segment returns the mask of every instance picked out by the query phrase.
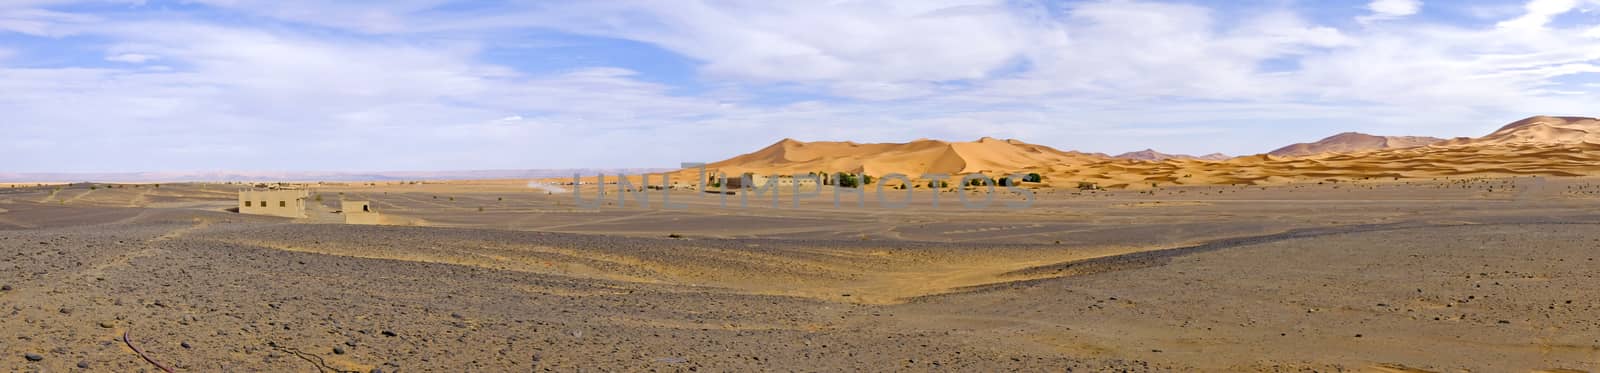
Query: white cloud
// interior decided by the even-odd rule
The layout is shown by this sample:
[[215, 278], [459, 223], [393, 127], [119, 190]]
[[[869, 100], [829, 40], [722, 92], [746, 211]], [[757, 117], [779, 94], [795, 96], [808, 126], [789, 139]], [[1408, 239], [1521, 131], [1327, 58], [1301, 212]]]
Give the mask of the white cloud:
[[[669, 166], [681, 161], [714, 160], [781, 138], [905, 141], [920, 137], [971, 139], [988, 135], [1093, 151], [1116, 152], [1152, 147], [1173, 153], [1250, 152], [1367, 125], [1387, 133], [1447, 136], [1475, 135], [1504, 121], [1535, 113], [1584, 113], [1600, 100], [1591, 86], [1560, 84], [1562, 78], [1594, 72], [1600, 60], [1600, 29], [1549, 24], [1555, 7], [1536, 3], [1500, 27], [1457, 27], [1418, 17], [1405, 21], [1340, 27], [1288, 8], [1225, 12], [1198, 5], [1144, 1], [1089, 1], [1054, 10], [1009, 7], [1018, 1], [775, 2], [747, 1], [661, 3], [646, 1], [515, 3], [484, 11], [430, 11], [444, 1], [357, 2], [206, 0], [224, 9], [277, 19], [272, 26], [225, 25], [198, 19], [123, 18], [0, 4], [0, 29], [37, 35], [85, 34], [105, 41], [106, 60], [139, 64], [100, 68], [0, 68], [1, 112], [7, 112], [8, 146], [0, 146], [0, 159], [50, 159], [44, 153], [85, 154], [101, 163], [43, 163], [27, 167], [132, 169], [263, 168], [390, 169]], [[553, 71], [527, 71], [485, 61], [483, 52], [525, 31], [530, 24], [545, 30], [639, 41], [697, 60], [699, 76], [662, 76], [610, 66], [588, 65]], [[1372, 15], [1415, 15], [1418, 9], [1373, 3]], [[685, 91], [658, 78], [695, 79], [705, 89]], [[39, 22], [25, 27], [2, 23], [19, 13]], [[1208, 142], [1191, 141], [1200, 134], [1226, 133]], [[149, 157], [105, 157], [126, 152]], [[310, 32], [288, 25], [317, 25]]]
[[1542, 29], [1555, 16], [1574, 10], [1579, 4], [1579, 0], [1531, 0], [1524, 7], [1527, 13], [1517, 18], [1501, 22], [1496, 26], [1502, 29]]
[[106, 57], [107, 61], [128, 63], [135, 64], [140, 64], [159, 59], [158, 56], [134, 53], [124, 53], [120, 54], [117, 54]]
[[872, 2], [779, 2], [753, 1], [714, 5], [704, 2], [574, 2], [543, 10], [537, 21], [570, 31], [646, 41], [706, 62], [703, 71], [714, 76], [767, 81], [856, 80], [914, 80], [931, 81], [984, 78], [995, 69], [1002, 68], [1032, 46], [1032, 30], [999, 0], [876, 1]]
[[1422, 6], [1422, 0], [1374, 0], [1369, 3], [1367, 7], [1373, 14], [1359, 18], [1362, 22], [1366, 22], [1391, 19], [1409, 16], [1418, 13]]

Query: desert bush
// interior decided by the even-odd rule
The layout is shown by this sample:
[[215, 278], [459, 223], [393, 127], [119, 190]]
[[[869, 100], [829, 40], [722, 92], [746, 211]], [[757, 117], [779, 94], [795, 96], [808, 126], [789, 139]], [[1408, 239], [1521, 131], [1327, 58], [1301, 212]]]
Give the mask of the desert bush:
[[859, 180], [856, 175], [852, 174], [844, 173], [837, 173], [837, 185], [844, 187], [857, 187], [860, 185]]

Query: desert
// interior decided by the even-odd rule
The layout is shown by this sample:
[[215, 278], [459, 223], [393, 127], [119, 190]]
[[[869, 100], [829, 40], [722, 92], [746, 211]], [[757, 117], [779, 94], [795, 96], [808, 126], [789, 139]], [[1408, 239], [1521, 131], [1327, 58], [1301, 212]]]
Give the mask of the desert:
[[[911, 142], [908, 154], [878, 149], [860, 155], [793, 142], [707, 165], [725, 172], [776, 172], [832, 166], [843, 171], [970, 172], [1046, 171], [1041, 183], [1020, 183], [1037, 199], [1027, 209], [970, 208], [954, 203], [956, 194], [985, 195], [982, 185], [923, 189], [902, 209], [882, 208], [869, 192], [861, 208], [850, 193], [838, 209], [826, 192], [793, 204], [785, 188], [777, 208], [764, 202], [730, 206], [689, 184], [658, 188], [683, 208], [621, 203], [638, 197], [613, 189], [600, 207], [580, 208], [567, 179], [276, 183], [20, 183], [0, 189], [0, 266], [6, 267], [0, 308], [11, 310], [0, 326], [8, 336], [0, 354], [16, 370], [195, 371], [733, 371], [772, 370], [875, 371], [1593, 371], [1600, 368], [1600, 305], [1594, 209], [1600, 208], [1600, 184], [1586, 162], [1528, 155], [1529, 166], [1486, 166], [1469, 155], [1493, 152], [1584, 156], [1587, 143], [1547, 142], [1385, 149], [1288, 159], [1251, 155], [1220, 161], [1119, 159], [988, 140], [950, 147]], [[260, 187], [309, 190], [304, 218], [239, 214], [236, 191]], [[346, 225], [340, 201], [368, 201], [382, 220]], [[1322, 164], [1295, 177], [1171, 177], [1210, 168], [1210, 175], [1262, 175], [1308, 163]], [[1058, 164], [1075, 161], [1084, 167], [1121, 170], [1079, 181]], [[1394, 172], [1381, 166], [1408, 162], [1434, 166]], [[970, 151], [996, 142], [1017, 153]], [[1078, 186], [1138, 178], [1126, 185]], [[600, 186], [580, 183], [592, 200]], [[1000, 189], [997, 201], [1021, 199]]]
[[1207, 0], [402, 0], [0, 0], [0, 372], [316, 372], [965, 372], [1600, 373], [1600, 37], [1600, 0], [1475, 0], [1241, 1]]

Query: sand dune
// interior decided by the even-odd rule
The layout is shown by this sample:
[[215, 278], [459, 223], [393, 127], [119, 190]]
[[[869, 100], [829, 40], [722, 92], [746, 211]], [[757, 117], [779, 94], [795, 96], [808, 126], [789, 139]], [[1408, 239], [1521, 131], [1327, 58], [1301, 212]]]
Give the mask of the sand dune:
[[918, 140], [907, 143], [860, 144], [852, 142], [802, 142], [790, 139], [785, 139], [758, 151], [707, 165], [712, 169], [732, 175], [750, 172], [761, 174], [786, 174], [816, 172], [843, 172], [879, 175], [898, 173], [912, 176], [932, 173], [961, 174], [1016, 171], [1049, 164], [1084, 164], [1108, 159], [1103, 155], [1058, 150], [1045, 146], [1030, 144], [1015, 140], [1000, 140], [987, 137], [974, 142], [948, 142], [936, 140]]
[[1164, 153], [1150, 149], [1144, 149], [1146, 150], [1125, 153], [1114, 156], [1113, 158], [1151, 161], [1158, 161], [1171, 159], [1190, 160], [1202, 160], [1217, 161], [1226, 160], [1232, 157], [1225, 154], [1219, 153], [1214, 153], [1200, 156], [1196, 156], [1184, 154], [1172, 154]]
[[1416, 147], [1442, 142], [1447, 140], [1433, 137], [1405, 136], [1378, 136], [1355, 132], [1345, 132], [1315, 142], [1294, 144], [1269, 152], [1269, 155], [1280, 157], [1292, 157], [1311, 156], [1332, 153], [1349, 153], [1388, 149], [1394, 149]]
[[1514, 122], [1484, 137], [1447, 140], [1428, 137], [1375, 136], [1356, 133], [1340, 134], [1315, 143], [1291, 145], [1271, 153], [1218, 160], [1170, 155], [1149, 150], [1115, 156], [1061, 150], [1020, 141], [984, 138], [974, 142], [914, 141], [909, 143], [859, 144], [851, 142], [803, 142], [786, 139], [761, 150], [708, 165], [709, 169], [733, 175], [744, 173], [773, 174], [850, 172], [879, 176], [891, 173], [915, 176], [929, 173], [1002, 175], [1017, 173], [1039, 173], [1046, 178], [1039, 186], [1076, 188], [1091, 183], [1100, 187], [1142, 189], [1174, 185], [1267, 184], [1362, 179], [1405, 179], [1450, 177], [1551, 176], [1583, 176], [1600, 174], [1600, 121], [1593, 118], [1538, 116]]
[[1511, 123], [1490, 134], [1483, 137], [1472, 139], [1465, 138], [1452, 140], [1442, 145], [1473, 145], [1523, 143], [1540, 144], [1565, 144], [1600, 143], [1600, 119], [1587, 117], [1566, 117], [1536, 116]]

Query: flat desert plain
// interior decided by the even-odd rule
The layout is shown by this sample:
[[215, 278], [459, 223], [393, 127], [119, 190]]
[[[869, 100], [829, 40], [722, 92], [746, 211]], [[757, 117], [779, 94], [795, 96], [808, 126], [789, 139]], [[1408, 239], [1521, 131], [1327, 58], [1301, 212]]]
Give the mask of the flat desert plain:
[[[1007, 209], [1019, 197], [1002, 193], [983, 210], [961, 207], [958, 194], [981, 198], [981, 192], [913, 189], [909, 208], [883, 209], [870, 189], [864, 209], [849, 195], [835, 208], [831, 193], [800, 201], [759, 199], [739, 208], [739, 196], [670, 191], [675, 209], [662, 208], [662, 191], [652, 191], [649, 208], [611, 193], [600, 208], [578, 208], [569, 190], [519, 181], [309, 184], [308, 218], [295, 219], [237, 214], [237, 184], [0, 185], [0, 366], [11, 371], [213, 371], [336, 372], [595, 371], [986, 371], [1600, 372], [1600, 180], [1571, 177], [1436, 178], [1295, 182], [1268, 186], [1187, 186], [1132, 190], [1037, 189], [1030, 208]], [[347, 225], [338, 211], [341, 200], [370, 201], [385, 225]]]

